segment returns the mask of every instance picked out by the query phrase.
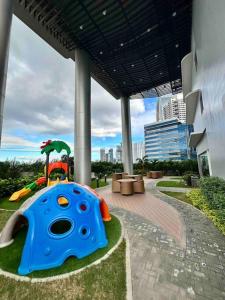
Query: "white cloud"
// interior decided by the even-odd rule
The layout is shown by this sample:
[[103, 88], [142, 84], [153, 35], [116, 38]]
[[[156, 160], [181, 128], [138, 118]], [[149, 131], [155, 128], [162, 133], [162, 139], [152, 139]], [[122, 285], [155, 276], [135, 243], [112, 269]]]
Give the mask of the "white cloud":
[[[60, 135], [74, 134], [74, 109], [75, 87], [75, 63], [71, 60], [66, 60], [14, 16], [13, 21], [10, 52], [4, 117], [3, 130], [3, 145], [9, 147], [26, 145], [33, 148], [36, 143], [29, 141], [29, 137], [38, 138], [39, 135], [45, 135], [52, 139], [60, 138]], [[109, 137], [115, 137], [121, 133], [121, 116], [120, 101], [114, 98], [95, 81], [92, 80], [91, 92], [92, 124], [92, 136], [104, 138]], [[143, 136], [143, 129], [144, 124], [153, 121], [154, 112], [145, 111], [144, 100], [131, 100], [132, 130], [132, 134]], [[12, 135], [10, 132], [16, 132], [22, 131], [27, 134], [27, 140]]]
[[39, 143], [35, 143], [23, 138], [17, 136], [9, 135], [3, 135], [2, 140], [2, 147], [13, 147], [17, 146], [26, 147], [33, 147], [37, 148], [39, 147]]

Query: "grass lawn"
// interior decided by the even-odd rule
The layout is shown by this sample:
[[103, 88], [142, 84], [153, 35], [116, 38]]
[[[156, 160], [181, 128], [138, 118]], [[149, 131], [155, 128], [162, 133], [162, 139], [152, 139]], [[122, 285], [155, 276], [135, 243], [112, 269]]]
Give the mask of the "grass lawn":
[[[0, 299], [8, 300], [15, 299], [25, 300], [32, 299], [39, 300], [48, 299], [75, 300], [77, 299], [82, 300], [91, 299], [100, 300], [104, 299], [111, 300], [124, 300], [126, 297], [126, 279], [125, 252], [126, 246], [124, 240], [110, 257], [99, 264], [88, 269], [76, 275], [70, 276], [68, 279], [58, 280], [52, 282], [40, 283], [18, 282], [12, 279], [0, 276], [0, 288], [1, 292]], [[10, 266], [15, 272], [17, 267], [10, 265], [14, 263], [18, 265], [21, 253], [22, 241], [18, 240], [19, 234], [13, 244], [7, 247], [9, 254], [5, 253], [3, 255], [1, 248], [0, 259], [1, 265]], [[81, 262], [82, 261], [86, 260], [86, 264], [91, 262], [93, 258], [96, 259], [103, 255], [103, 248], [79, 262], [78, 260], [74, 258], [69, 259], [62, 267], [55, 269], [55, 273], [62, 273], [69, 270], [73, 265], [73, 269], [83, 266]], [[114, 245], [118, 239], [121, 231], [120, 224], [114, 216], [111, 222], [105, 223], [106, 227], [107, 235], [110, 240], [110, 248]], [[12, 213], [12, 212], [2, 210], [0, 213], [0, 230], [2, 229], [5, 223]], [[51, 275], [51, 270], [46, 271], [41, 271], [32, 273], [37, 277], [47, 276]], [[21, 238], [25, 239], [25, 232], [21, 230]], [[10, 249], [14, 244], [16, 246]]]
[[[107, 185], [108, 185], [108, 182], [106, 182], [106, 184], [104, 179], [100, 180], [99, 181], [99, 187], [103, 187]], [[91, 188], [96, 189], [97, 187], [97, 181], [95, 180], [94, 179], [91, 183]]]
[[171, 187], [184, 188], [188, 188], [187, 184], [186, 186], [185, 183], [182, 181], [159, 181], [157, 184], [157, 186], [162, 187]]
[[179, 192], [163, 191], [162, 193], [166, 194], [167, 195], [175, 198], [182, 201], [187, 203], [192, 204], [192, 202], [186, 195], [186, 193]]
[[[119, 221], [116, 217], [112, 216], [112, 221], [103, 223], [105, 224], [106, 232], [109, 243], [107, 247], [98, 250], [92, 254], [82, 259], [77, 259], [72, 257], [65, 261], [63, 265], [57, 268], [49, 269], [50, 270], [36, 271], [33, 272], [28, 276], [33, 277], [44, 277], [56, 275], [79, 269], [89, 264], [103, 256], [115, 245], [119, 238], [121, 234], [121, 226]], [[9, 272], [17, 274], [17, 271], [20, 261], [25, 240], [27, 231], [27, 229], [23, 228], [17, 234], [13, 243], [7, 247], [3, 248], [0, 248], [0, 268]], [[11, 215], [4, 211], [0, 211], [0, 219], [6, 220]], [[1, 223], [2, 226], [5, 225]]]
[[59, 280], [51, 282], [41, 283], [18, 282], [14, 280], [1, 276], [0, 277], [0, 288], [1, 292], [0, 299], [9, 300], [15, 299], [26, 300], [32, 299], [39, 300], [49, 299], [72, 300], [105, 300], [103, 299], [112, 300], [125, 300], [126, 298], [125, 248], [125, 242], [123, 241], [121, 245], [117, 248], [111, 256], [100, 264], [92, 267], [76, 275], [71, 276], [67, 279]]
[[10, 197], [5, 197], [0, 199], [0, 208], [11, 210], [16, 210], [21, 206], [23, 202], [33, 195], [35, 194], [35, 192], [31, 192], [30, 194], [23, 198], [19, 201], [18, 202], [12, 201], [14, 202], [10, 201], [9, 200]]

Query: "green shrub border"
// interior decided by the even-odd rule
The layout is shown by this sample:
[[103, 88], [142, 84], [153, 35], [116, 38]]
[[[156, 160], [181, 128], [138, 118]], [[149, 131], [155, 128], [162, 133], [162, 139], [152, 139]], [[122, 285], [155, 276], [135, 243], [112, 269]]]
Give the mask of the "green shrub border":
[[206, 178], [201, 178], [200, 183], [200, 189], [195, 189], [186, 194], [187, 196], [194, 206], [202, 211], [214, 224], [225, 236], [225, 180], [217, 177], [204, 177]]

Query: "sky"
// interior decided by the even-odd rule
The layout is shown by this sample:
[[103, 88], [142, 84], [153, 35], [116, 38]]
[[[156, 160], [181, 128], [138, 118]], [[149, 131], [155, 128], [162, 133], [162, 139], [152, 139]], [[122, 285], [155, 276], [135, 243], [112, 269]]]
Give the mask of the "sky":
[[[4, 113], [2, 143], [0, 151], [0, 160], [13, 159], [24, 161], [31, 161], [43, 158], [40, 153], [40, 146], [42, 142], [49, 139], [54, 140], [62, 140], [68, 143], [73, 152], [74, 130], [74, 109], [75, 87], [75, 63], [70, 59], [65, 59], [17, 18], [13, 16], [10, 47], [8, 72]], [[92, 79], [91, 84], [92, 136], [92, 160], [98, 160], [100, 148], [115, 148], [121, 141], [121, 122], [120, 101], [111, 96], [108, 92]], [[131, 100], [131, 122], [132, 138], [133, 142], [144, 141], [144, 124], [154, 122], [156, 118], [156, 98], [149, 99], [137, 99]]]

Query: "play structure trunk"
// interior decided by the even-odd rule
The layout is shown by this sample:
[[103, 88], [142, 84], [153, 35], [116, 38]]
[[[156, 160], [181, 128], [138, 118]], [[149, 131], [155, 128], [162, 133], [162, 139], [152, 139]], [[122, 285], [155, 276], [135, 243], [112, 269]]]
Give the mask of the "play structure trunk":
[[49, 155], [51, 154], [47, 153], [46, 156], [46, 175], [45, 173], [46, 177], [46, 186], [48, 186], [48, 176], [49, 162]]

